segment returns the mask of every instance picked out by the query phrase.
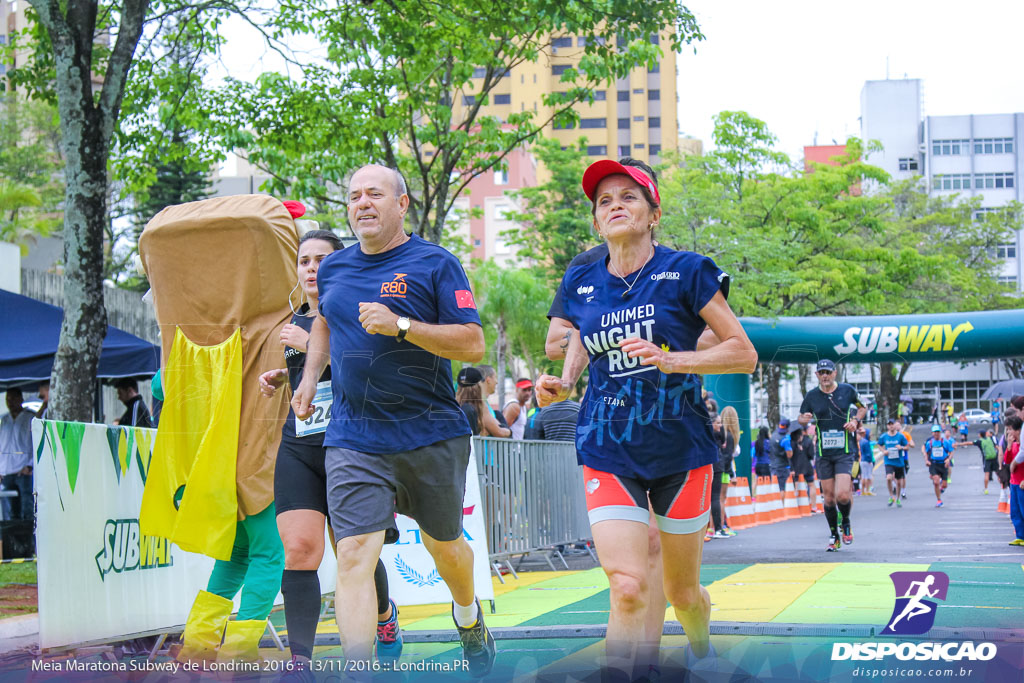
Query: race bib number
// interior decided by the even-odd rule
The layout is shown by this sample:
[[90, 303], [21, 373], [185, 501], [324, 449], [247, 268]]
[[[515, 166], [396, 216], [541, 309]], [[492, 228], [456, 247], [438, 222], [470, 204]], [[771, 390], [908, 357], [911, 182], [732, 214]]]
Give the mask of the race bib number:
[[302, 420], [295, 418], [295, 430], [297, 438], [325, 432], [330, 419], [330, 415], [333, 397], [330, 380], [318, 383], [316, 393], [312, 404], [313, 412], [309, 418]]
[[932, 447], [932, 459], [936, 461], [941, 461], [945, 459], [945, 452], [943, 448], [939, 447]]
[[845, 437], [843, 431], [833, 430], [824, 431], [822, 435], [822, 449], [840, 449], [845, 447]]

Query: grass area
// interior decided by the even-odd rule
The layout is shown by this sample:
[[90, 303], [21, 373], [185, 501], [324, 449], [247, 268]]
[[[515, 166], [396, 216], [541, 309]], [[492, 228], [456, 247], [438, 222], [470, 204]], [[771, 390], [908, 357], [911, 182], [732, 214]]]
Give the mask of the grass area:
[[31, 562], [0, 565], [0, 619], [15, 616], [38, 612], [36, 588], [37, 580], [37, 574], [36, 563]]
[[37, 582], [37, 570], [35, 562], [26, 562], [24, 563], [18, 563], [4, 564], [0, 565], [0, 586], [12, 584], [30, 584], [35, 585]]

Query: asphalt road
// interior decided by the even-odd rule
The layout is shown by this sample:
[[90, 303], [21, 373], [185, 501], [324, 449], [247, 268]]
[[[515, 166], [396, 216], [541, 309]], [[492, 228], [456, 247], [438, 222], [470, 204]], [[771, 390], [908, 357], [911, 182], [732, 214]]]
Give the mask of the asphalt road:
[[[703, 563], [798, 562], [896, 562], [925, 563], [943, 561], [1024, 563], [1024, 548], [1008, 546], [1014, 535], [1008, 515], [997, 512], [999, 489], [997, 482], [989, 487], [989, 495], [983, 495], [982, 459], [978, 448], [972, 446], [955, 450], [951, 485], [943, 496], [944, 507], [936, 509], [934, 491], [919, 448], [929, 435], [929, 425], [918, 425], [912, 433], [916, 446], [911, 452], [911, 467], [907, 477], [907, 496], [902, 508], [888, 508], [884, 467], [875, 470], [875, 497], [855, 496], [851, 516], [854, 542], [838, 552], [825, 552], [830, 534], [823, 514], [738, 531], [737, 536], [727, 539], [715, 539], [704, 544]], [[972, 425], [969, 439], [974, 440], [985, 425]]]

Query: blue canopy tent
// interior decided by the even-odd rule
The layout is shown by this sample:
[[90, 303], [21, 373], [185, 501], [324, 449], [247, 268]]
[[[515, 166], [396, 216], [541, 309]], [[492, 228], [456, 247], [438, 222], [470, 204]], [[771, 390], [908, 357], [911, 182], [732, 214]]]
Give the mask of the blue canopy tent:
[[[33, 387], [41, 382], [49, 380], [57, 350], [63, 316], [62, 308], [0, 289], [0, 391], [13, 387]], [[122, 330], [108, 326], [102, 348], [97, 371], [97, 379], [113, 379], [125, 377], [145, 377], [154, 375], [158, 371], [160, 360], [160, 347]]]

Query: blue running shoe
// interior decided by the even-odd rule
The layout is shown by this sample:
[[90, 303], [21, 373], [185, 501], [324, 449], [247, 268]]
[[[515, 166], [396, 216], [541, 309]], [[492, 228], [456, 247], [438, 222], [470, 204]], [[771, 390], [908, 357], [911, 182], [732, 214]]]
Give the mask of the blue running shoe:
[[401, 630], [398, 621], [398, 610], [393, 600], [391, 600], [392, 616], [385, 622], [378, 622], [376, 634], [376, 652], [378, 660], [388, 660], [395, 661], [400, 657], [403, 647], [403, 640]]

